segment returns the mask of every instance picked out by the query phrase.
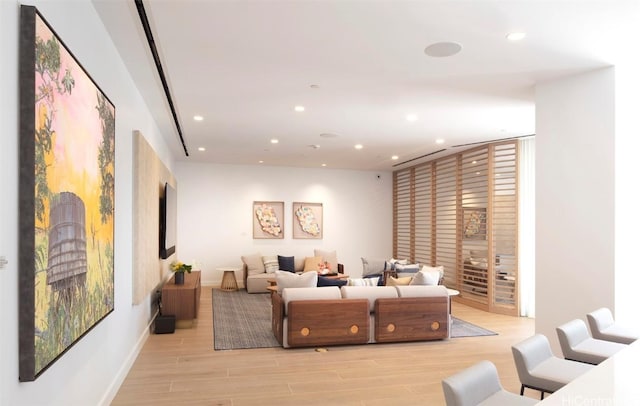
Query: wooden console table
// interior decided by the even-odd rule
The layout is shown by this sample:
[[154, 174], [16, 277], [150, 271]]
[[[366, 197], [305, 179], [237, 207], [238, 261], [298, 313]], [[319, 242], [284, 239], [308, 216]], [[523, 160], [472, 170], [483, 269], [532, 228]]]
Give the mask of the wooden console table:
[[162, 312], [166, 315], [175, 315], [176, 320], [192, 320], [197, 318], [200, 299], [201, 287], [201, 271], [193, 271], [190, 273], [185, 273], [185, 280], [183, 285], [175, 285], [175, 275], [162, 287]]

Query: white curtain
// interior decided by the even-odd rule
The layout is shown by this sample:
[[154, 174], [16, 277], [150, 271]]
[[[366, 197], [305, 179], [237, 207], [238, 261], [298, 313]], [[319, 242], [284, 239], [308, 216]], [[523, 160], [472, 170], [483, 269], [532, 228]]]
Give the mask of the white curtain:
[[520, 140], [519, 161], [519, 242], [518, 247], [520, 287], [520, 316], [535, 317], [535, 137]]

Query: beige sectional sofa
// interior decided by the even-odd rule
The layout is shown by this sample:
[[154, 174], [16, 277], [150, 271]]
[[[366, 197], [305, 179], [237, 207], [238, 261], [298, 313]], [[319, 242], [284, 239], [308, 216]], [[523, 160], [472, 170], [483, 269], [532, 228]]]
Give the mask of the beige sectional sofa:
[[450, 304], [447, 289], [443, 286], [389, 286], [379, 287], [344, 286], [340, 287], [304, 288], [284, 288], [282, 294], [274, 293], [272, 297], [272, 326], [274, 334], [284, 348], [390, 342], [416, 341], [446, 339], [450, 338]]
[[[270, 278], [275, 280], [275, 270], [287, 270], [291, 272], [302, 272], [308, 269], [309, 263], [317, 265], [320, 259], [330, 265], [332, 272], [344, 273], [344, 269], [343, 265], [337, 262], [336, 251], [327, 251], [316, 249], [313, 256], [285, 256], [273, 255], [263, 256], [259, 253], [243, 256], [241, 258], [243, 265], [243, 277], [244, 285], [248, 293], [266, 293]], [[290, 258], [292, 263], [289, 264], [291, 269], [283, 269], [278, 262], [278, 258]]]

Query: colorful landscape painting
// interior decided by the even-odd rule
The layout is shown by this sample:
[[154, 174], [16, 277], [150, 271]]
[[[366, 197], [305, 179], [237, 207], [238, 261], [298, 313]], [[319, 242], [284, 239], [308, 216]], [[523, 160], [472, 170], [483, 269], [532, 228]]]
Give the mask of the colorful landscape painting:
[[79, 64], [34, 7], [21, 6], [21, 65], [28, 62], [33, 67], [27, 72], [21, 71], [21, 223], [20, 272], [21, 307], [20, 324], [20, 381], [32, 381], [114, 309], [114, 211], [115, 107]]

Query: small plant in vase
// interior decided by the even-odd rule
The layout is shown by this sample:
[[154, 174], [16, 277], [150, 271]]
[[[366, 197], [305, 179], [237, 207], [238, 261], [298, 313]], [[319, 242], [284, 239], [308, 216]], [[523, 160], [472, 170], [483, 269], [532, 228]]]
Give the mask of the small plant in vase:
[[180, 285], [184, 284], [184, 273], [191, 273], [192, 266], [179, 261], [173, 261], [170, 266], [172, 271], [175, 273], [175, 284]]

